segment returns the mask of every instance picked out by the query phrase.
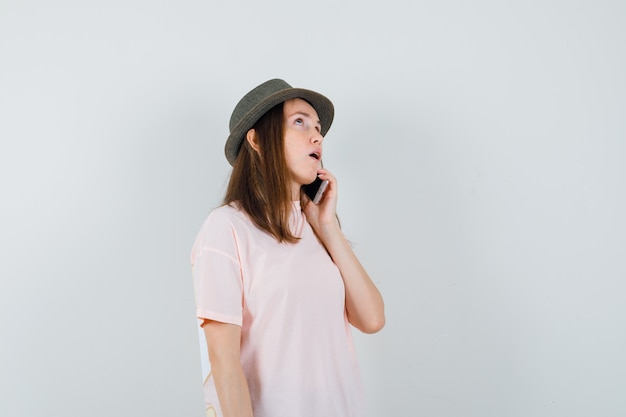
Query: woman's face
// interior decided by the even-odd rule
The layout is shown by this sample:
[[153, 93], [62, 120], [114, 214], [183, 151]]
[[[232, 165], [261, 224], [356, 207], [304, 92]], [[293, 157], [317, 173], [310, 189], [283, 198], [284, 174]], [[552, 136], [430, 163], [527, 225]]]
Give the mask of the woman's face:
[[284, 137], [285, 155], [287, 166], [291, 173], [294, 181], [292, 192], [293, 197], [299, 199], [300, 186], [314, 181], [321, 166], [323, 136], [320, 134], [321, 126], [317, 112], [309, 103], [301, 99], [297, 98], [286, 101], [283, 108], [284, 120]]

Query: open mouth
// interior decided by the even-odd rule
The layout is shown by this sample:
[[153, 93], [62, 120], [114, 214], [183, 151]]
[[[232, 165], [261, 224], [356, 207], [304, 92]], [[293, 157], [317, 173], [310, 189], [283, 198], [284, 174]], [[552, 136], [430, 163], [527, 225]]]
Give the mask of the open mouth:
[[318, 161], [320, 160], [321, 156], [319, 153], [315, 152], [308, 155]]

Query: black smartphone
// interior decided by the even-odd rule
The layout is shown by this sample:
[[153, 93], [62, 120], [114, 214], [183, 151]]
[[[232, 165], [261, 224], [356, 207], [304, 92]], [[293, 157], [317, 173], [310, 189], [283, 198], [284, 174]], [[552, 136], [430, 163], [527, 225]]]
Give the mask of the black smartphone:
[[317, 176], [316, 179], [313, 183], [307, 185], [303, 185], [302, 188], [303, 190], [312, 202], [317, 205], [321, 200], [323, 196], [325, 190], [329, 183], [329, 180], [322, 180]]

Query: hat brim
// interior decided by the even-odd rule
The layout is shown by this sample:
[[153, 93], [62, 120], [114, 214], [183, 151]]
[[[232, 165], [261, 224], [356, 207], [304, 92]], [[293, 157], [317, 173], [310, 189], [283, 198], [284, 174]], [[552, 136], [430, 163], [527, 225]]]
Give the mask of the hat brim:
[[227, 159], [231, 166], [233, 166], [246, 134], [265, 113], [275, 106], [290, 99], [300, 98], [308, 102], [316, 111], [320, 120], [321, 126], [321, 133], [324, 137], [332, 124], [334, 116], [334, 107], [331, 101], [324, 96], [316, 92], [310, 90], [298, 88], [288, 88], [276, 92], [269, 95], [257, 104], [240, 119], [237, 124], [233, 127], [225, 145], [225, 154]]

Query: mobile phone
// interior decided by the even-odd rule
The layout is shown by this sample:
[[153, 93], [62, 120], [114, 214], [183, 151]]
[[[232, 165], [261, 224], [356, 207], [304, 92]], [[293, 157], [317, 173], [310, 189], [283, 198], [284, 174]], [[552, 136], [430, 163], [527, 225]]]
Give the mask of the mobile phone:
[[313, 203], [317, 205], [321, 200], [326, 189], [329, 183], [329, 180], [322, 180], [317, 176], [316, 179], [313, 183], [307, 185], [303, 185], [302, 188], [305, 193]]

